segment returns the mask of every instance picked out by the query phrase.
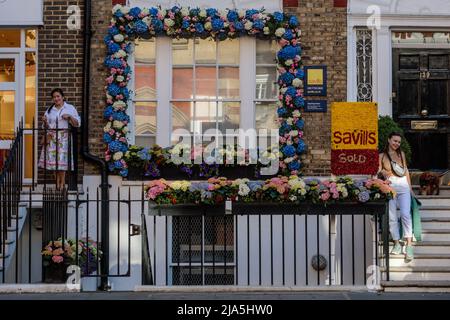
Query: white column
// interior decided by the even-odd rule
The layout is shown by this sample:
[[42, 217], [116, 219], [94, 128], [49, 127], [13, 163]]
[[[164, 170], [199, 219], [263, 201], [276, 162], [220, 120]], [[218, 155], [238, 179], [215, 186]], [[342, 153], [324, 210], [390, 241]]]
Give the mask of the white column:
[[374, 100], [378, 102], [378, 110], [380, 115], [387, 115], [392, 116], [392, 101], [391, 97], [392, 91], [392, 54], [391, 33], [389, 27], [383, 25], [380, 29], [376, 30], [374, 40], [376, 47], [376, 55], [373, 67], [373, 69], [376, 73], [376, 91], [376, 95]]

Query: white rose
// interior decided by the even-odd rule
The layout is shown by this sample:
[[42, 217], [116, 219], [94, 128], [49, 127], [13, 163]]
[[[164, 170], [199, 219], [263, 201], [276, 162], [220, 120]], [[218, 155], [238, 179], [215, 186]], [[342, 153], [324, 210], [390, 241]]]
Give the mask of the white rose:
[[280, 93], [283, 94], [286, 92], [288, 88], [286, 87], [284, 87], [280, 89]]
[[300, 55], [296, 55], [295, 60], [297, 62], [301, 60], [301, 56]]
[[122, 101], [116, 101], [115, 103], [114, 101], [113, 108], [117, 110], [120, 109], [124, 109], [122, 108], [126, 107], [126, 103]]
[[253, 26], [253, 23], [251, 21], [247, 21], [244, 26], [245, 29], [247, 30], [251, 30]]
[[303, 197], [306, 193], [306, 189], [302, 188], [299, 190], [299, 192]]
[[286, 120], [287, 124], [292, 125], [293, 123], [293, 118], [289, 118]]
[[117, 4], [112, 8], [112, 12], [113, 14], [117, 12], [117, 11], [121, 11], [122, 9], [122, 5], [118, 4]]
[[219, 10], [219, 15], [222, 17], [226, 18], [228, 13], [228, 10]]
[[290, 200], [294, 202], [295, 201], [297, 200], [297, 196], [293, 195], [292, 194], [289, 198]]
[[228, 28], [229, 26], [229, 22], [224, 22], [224, 28]]
[[200, 17], [205, 18], [207, 15], [207, 13], [205, 9], [201, 9], [199, 15]]
[[245, 17], [246, 11], [244, 10], [239, 10], [239, 12], [238, 13], [240, 18], [241, 18]]
[[294, 110], [293, 112], [293, 116], [296, 117], [300, 117], [301, 115], [300, 111], [298, 110]]
[[294, 87], [301, 87], [303, 84], [302, 80], [298, 78], [295, 78], [292, 83]]
[[148, 26], [151, 24], [151, 19], [152, 21], [151, 17], [147, 16], [141, 20]]
[[264, 34], [267, 35], [271, 32], [270, 31], [269, 27], [264, 27], [263, 30]]
[[115, 154], [114, 152], [113, 159], [114, 161], [118, 161], [118, 160], [122, 159], [123, 155], [123, 153], [121, 152], [116, 152]]
[[175, 22], [171, 19], [170, 18], [166, 18], [165, 20], [164, 18], [164, 25], [168, 26], [166, 27], [170, 27], [174, 26]]
[[164, 9], [160, 9], [159, 11], [158, 9], [158, 14], [164, 17], [165, 16], [166, 16], [167, 11]]
[[112, 18], [110, 21], [111, 24], [115, 25], [117, 21], [115, 18]]
[[113, 122], [113, 126], [114, 128], [119, 129], [123, 128], [124, 125], [125, 124], [120, 121], [116, 120], [114, 121]]
[[275, 31], [275, 35], [278, 37], [282, 37], [286, 31], [285, 30], [284, 28], [279, 28]]
[[114, 57], [117, 58], [123, 58], [127, 56], [127, 54], [124, 50], [120, 50], [114, 54]]
[[120, 75], [116, 77], [116, 81], [118, 82], [122, 82], [126, 79], [121, 75]]
[[121, 11], [124, 15], [128, 14], [130, 10], [131, 9], [127, 6], [122, 6]]
[[112, 99], [113, 97], [107, 93], [106, 95], [106, 99]]
[[249, 193], [250, 192], [250, 188], [245, 184], [241, 184], [240, 183], [239, 188], [238, 194], [241, 196], [247, 196]]
[[297, 137], [298, 135], [298, 131], [296, 130], [291, 130], [289, 133], [289, 135], [293, 137]]
[[104, 128], [104, 132], [106, 133], [107, 131], [108, 133], [111, 128], [111, 122], [108, 122]]
[[290, 158], [286, 158], [285, 157], [284, 162], [287, 164], [293, 161], [295, 159], [292, 157], [288, 157]]
[[212, 26], [211, 22], [207, 21], [209, 22], [206, 22], [204, 26], [207, 31], [212, 30]]
[[291, 59], [289, 59], [285, 61], [285, 65], [287, 66], [291, 66], [293, 64], [293, 60]]
[[127, 134], [129, 130], [128, 127], [124, 127], [122, 130], [122, 132], [126, 134], [126, 132]]
[[182, 8], [181, 11], [182, 16], [187, 17], [185, 16], [189, 16], [190, 12], [189, 13], [189, 9], [185, 8]]
[[114, 36], [114, 40], [115, 42], [119, 42], [119, 43], [124, 41], [124, 36], [122, 34], [118, 34]]

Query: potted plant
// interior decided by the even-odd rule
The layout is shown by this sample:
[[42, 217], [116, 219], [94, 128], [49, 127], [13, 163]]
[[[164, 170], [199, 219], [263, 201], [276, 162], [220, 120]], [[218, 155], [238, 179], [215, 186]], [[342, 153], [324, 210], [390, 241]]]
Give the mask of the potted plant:
[[80, 266], [82, 275], [88, 275], [92, 274], [98, 270], [98, 266], [102, 256], [102, 251], [98, 249], [97, 242], [90, 239], [85, 240], [78, 240], [78, 265]]
[[44, 282], [49, 283], [64, 283], [67, 279], [67, 275], [66, 271], [68, 266], [74, 263], [73, 257], [75, 253], [75, 241], [68, 239], [64, 239], [64, 241], [60, 238], [57, 240], [51, 241], [46, 245], [44, 247], [41, 253], [43, 257], [44, 277]]
[[124, 158], [127, 163], [128, 167], [128, 180], [142, 180], [144, 175], [143, 176], [145, 166], [149, 163], [152, 157], [150, 149], [137, 146], [131, 146], [126, 153]]

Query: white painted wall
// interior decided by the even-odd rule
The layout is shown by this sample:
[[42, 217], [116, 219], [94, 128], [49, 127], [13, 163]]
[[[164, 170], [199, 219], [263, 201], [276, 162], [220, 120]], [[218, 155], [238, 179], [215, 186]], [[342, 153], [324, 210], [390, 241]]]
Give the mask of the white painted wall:
[[43, 25], [43, 0], [0, 0], [0, 26], [30, 26]]
[[205, 8], [230, 9], [234, 8], [241, 9], [258, 9], [264, 7], [267, 12], [278, 11], [282, 10], [282, 0], [128, 0], [128, 4], [133, 7], [135, 6], [142, 7], [149, 7], [161, 5], [162, 8], [170, 8], [175, 5], [178, 5], [184, 7], [196, 7]]
[[348, 10], [349, 14], [366, 14], [368, 8], [375, 6], [379, 7], [382, 14], [385, 15], [399, 15], [397, 14], [406, 15], [441, 15], [450, 14], [450, 1], [446, 0], [430, 0], [426, 1], [420, 0], [379, 0], [375, 1], [371, 0], [348, 0]]

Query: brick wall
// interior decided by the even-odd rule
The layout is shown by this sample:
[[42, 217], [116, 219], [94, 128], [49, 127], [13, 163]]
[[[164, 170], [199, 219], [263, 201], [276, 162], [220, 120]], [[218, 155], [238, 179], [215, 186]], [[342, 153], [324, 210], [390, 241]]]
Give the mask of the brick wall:
[[[80, 113], [82, 109], [83, 45], [83, 39], [82, 28], [79, 30], [69, 30], [67, 26], [67, 20], [69, 16], [66, 9], [71, 5], [78, 5], [82, 11], [83, 9], [84, 0], [71, 0], [67, 1], [55, 0], [44, 0], [44, 25], [38, 29], [38, 112], [39, 126], [41, 125], [40, 121], [47, 107], [53, 103], [50, 94], [53, 88], [60, 88], [64, 91], [67, 102], [74, 105]], [[82, 170], [83, 164], [80, 156], [80, 169]]]
[[[303, 60], [304, 65], [326, 65], [328, 70], [328, 94], [326, 98], [328, 102], [328, 113], [305, 113], [305, 138], [309, 148], [304, 160], [305, 166], [304, 175], [330, 175], [331, 145], [330, 140], [331, 120], [330, 107], [332, 102], [346, 101], [347, 83], [347, 78], [346, 74], [347, 62], [346, 8], [336, 6], [335, 0], [298, 0], [298, 8], [287, 7], [284, 11], [298, 15], [302, 32]], [[321, 99], [326, 97], [318, 97]]]
[[[286, 12], [293, 13], [299, 17], [302, 29], [303, 57], [305, 65], [316, 65], [323, 64], [328, 66], [328, 107], [333, 101], [346, 101], [346, 53], [347, 49], [346, 42], [346, 8], [335, 6], [335, 0], [298, 0], [298, 6], [286, 7]], [[102, 40], [107, 31], [110, 18], [113, 0], [95, 0], [93, 4], [93, 15], [92, 20], [94, 32], [92, 42], [91, 67], [91, 89], [89, 141], [91, 152], [102, 157], [105, 147], [102, 141], [102, 130], [104, 123], [102, 115], [105, 106], [104, 97], [104, 92], [106, 69], [102, 64], [106, 53], [105, 47]], [[319, 113], [305, 114], [306, 125], [305, 134], [309, 148], [305, 160], [305, 175], [330, 175], [330, 133], [331, 121], [330, 112], [325, 114]], [[85, 170], [86, 174], [94, 173], [95, 169], [87, 163]], [[296, 3], [290, 0], [290, 4]]]

